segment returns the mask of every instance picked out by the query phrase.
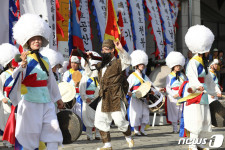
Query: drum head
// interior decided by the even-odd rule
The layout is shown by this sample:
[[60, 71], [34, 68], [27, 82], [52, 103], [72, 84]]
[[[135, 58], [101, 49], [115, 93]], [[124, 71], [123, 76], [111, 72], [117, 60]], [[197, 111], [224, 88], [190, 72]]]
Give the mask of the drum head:
[[149, 82], [144, 82], [146, 83], [142, 83], [136, 91], [135, 93], [137, 98], [138, 98], [138, 99], [143, 97], [150, 91], [151, 87], [151, 83]]
[[62, 132], [63, 138], [63, 144], [69, 144], [75, 142], [80, 136], [82, 132], [82, 123], [80, 117], [73, 113], [73, 112], [66, 110], [64, 111], [60, 111], [62, 112], [57, 113], [57, 116], [59, 123], [60, 128]]
[[62, 101], [65, 103], [70, 101], [74, 99], [76, 92], [75, 88], [70, 83], [66, 82], [62, 82], [58, 84], [59, 90], [62, 97]]
[[74, 71], [72, 75], [72, 80], [75, 82], [80, 82], [80, 81], [82, 77], [82, 73], [81, 75], [80, 71]]
[[153, 81], [153, 84], [155, 87], [164, 88], [166, 87], [166, 77], [170, 74], [171, 70], [168, 66], [160, 66], [162, 67], [158, 67], [153, 70], [153, 73], [152, 71], [149, 77], [150, 80]]

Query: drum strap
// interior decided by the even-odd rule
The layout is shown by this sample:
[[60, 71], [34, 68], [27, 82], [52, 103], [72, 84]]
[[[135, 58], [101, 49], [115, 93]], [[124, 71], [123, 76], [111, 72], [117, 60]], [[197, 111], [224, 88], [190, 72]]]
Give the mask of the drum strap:
[[145, 82], [144, 81], [136, 72], [131, 73], [136, 77], [138, 78], [141, 83], [141, 84]]

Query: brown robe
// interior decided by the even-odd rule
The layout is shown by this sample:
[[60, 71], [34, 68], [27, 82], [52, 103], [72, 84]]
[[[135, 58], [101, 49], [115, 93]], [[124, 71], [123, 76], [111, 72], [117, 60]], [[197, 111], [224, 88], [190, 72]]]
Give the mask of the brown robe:
[[121, 59], [113, 59], [109, 64], [103, 76], [102, 77], [102, 73], [101, 62], [97, 64], [96, 69], [97, 67], [98, 73], [98, 77], [100, 88], [99, 95], [102, 99], [102, 106], [101, 111], [104, 112], [108, 112], [121, 111], [121, 104], [120, 100], [123, 100], [127, 105], [127, 102], [125, 94], [127, 93], [129, 84], [128, 83], [125, 75], [125, 71], [126, 70], [122, 71], [121, 63]]

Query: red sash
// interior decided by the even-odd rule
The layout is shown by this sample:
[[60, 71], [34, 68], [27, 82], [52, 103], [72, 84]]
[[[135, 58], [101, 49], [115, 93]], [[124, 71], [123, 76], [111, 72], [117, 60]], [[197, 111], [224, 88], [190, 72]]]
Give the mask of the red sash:
[[40, 87], [47, 86], [47, 80], [37, 80], [37, 73], [33, 73], [35, 74], [28, 75], [22, 82], [22, 84], [23, 84], [28, 87]]
[[79, 90], [79, 88], [74, 88], [76, 89], [76, 93], [80, 93]]
[[88, 95], [92, 95], [96, 92], [95, 91], [87, 90], [86, 93]]

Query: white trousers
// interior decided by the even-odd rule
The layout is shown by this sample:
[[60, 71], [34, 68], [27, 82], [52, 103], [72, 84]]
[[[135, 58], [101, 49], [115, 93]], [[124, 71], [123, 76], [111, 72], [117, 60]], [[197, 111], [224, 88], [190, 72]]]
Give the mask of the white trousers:
[[129, 113], [130, 119], [130, 123], [132, 127], [139, 126], [141, 126], [141, 124], [147, 124], [145, 125], [149, 124], [150, 120], [149, 109], [142, 101], [132, 97], [130, 101], [130, 108]]
[[184, 128], [188, 130], [189, 131], [194, 134], [199, 135], [200, 132], [210, 132], [212, 131], [211, 126], [211, 118], [209, 106], [208, 104], [204, 105], [198, 104], [192, 104], [188, 106], [187, 107], [185, 102], [184, 107]]
[[125, 105], [123, 101], [121, 101], [121, 111], [111, 112], [103, 112], [101, 111], [102, 105], [102, 100], [98, 103], [95, 116], [95, 127], [96, 127], [100, 130], [106, 132], [110, 131], [110, 126], [113, 119], [116, 126], [118, 126], [118, 130], [124, 132], [126, 132], [128, 128], [129, 124], [125, 117], [126, 113], [126, 110]]
[[11, 112], [11, 105], [7, 103], [5, 103], [1, 101], [0, 100], [1, 105], [0, 103], [0, 128], [3, 132], [4, 131], [7, 121]]
[[18, 106], [17, 116], [16, 127], [16, 137], [18, 141], [23, 147], [25, 149], [33, 150], [34, 149], [39, 147], [39, 141], [42, 141], [46, 143], [56, 143], [61, 146], [63, 139], [62, 134], [60, 129], [55, 111], [55, 106], [53, 102], [45, 103], [33, 103], [22, 99], [19, 103]]
[[177, 101], [177, 99], [175, 99], [171, 96], [168, 96], [167, 99], [167, 106], [168, 116], [168, 120], [171, 122], [178, 122], [179, 119], [180, 121], [182, 110], [182, 105], [176, 105]]

